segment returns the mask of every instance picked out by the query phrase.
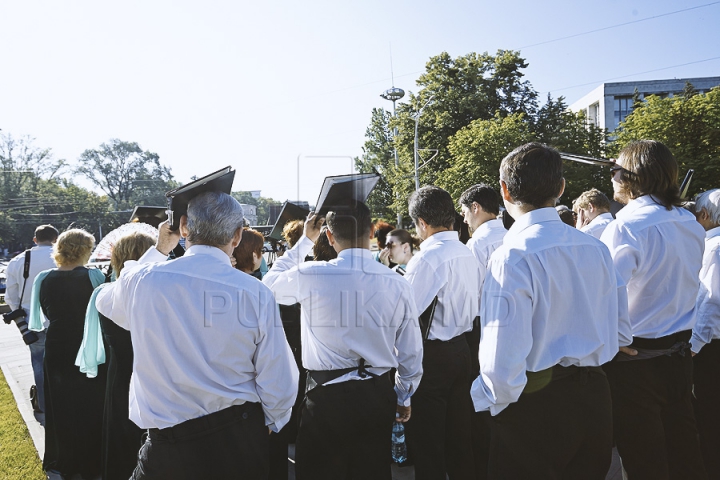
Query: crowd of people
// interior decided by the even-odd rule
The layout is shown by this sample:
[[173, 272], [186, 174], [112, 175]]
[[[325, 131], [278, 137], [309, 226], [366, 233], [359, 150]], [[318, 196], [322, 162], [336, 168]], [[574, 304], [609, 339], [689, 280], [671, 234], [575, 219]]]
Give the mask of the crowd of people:
[[[391, 426], [400, 421], [405, 427], [410, 462], [418, 480], [523, 479], [605, 479], [615, 445], [629, 479], [720, 479], [720, 221], [720, 189], [701, 193], [692, 205], [681, 203], [677, 163], [666, 145], [645, 139], [623, 149], [611, 170], [614, 199], [625, 206], [613, 217], [609, 198], [595, 188], [580, 195], [571, 208], [556, 209], [565, 187], [561, 155], [538, 142], [522, 145], [501, 160], [499, 188], [475, 184], [455, 200], [441, 187], [424, 186], [407, 199], [415, 233], [384, 223], [374, 225], [368, 205], [352, 197], [337, 202], [322, 216], [313, 212], [303, 221], [288, 222], [282, 232], [289, 249], [265, 270], [262, 235], [243, 226], [243, 208], [228, 194], [207, 190], [191, 199], [177, 231], [161, 223], [157, 240], [138, 233], [122, 238], [112, 250], [113, 282], [86, 266], [95, 239], [78, 228], [61, 233], [47, 225], [36, 230], [34, 285], [27, 296], [20, 294], [22, 255], [8, 265], [8, 304], [29, 310], [31, 331], [45, 332], [43, 348], [34, 347], [33, 366], [46, 425], [45, 471], [111, 479], [286, 479], [288, 444], [295, 443], [295, 474], [297, 479], [391, 479]], [[472, 234], [465, 244], [459, 237], [458, 208]], [[183, 256], [168, 260], [182, 236], [188, 249]], [[47, 271], [49, 254], [57, 265]]]

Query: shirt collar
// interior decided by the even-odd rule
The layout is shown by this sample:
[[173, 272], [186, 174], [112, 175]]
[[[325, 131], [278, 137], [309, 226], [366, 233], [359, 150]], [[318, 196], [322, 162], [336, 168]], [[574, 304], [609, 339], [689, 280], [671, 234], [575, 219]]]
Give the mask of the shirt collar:
[[425, 239], [420, 246], [420, 250], [426, 249], [430, 246], [439, 242], [449, 240], [459, 240], [458, 232], [454, 230], [448, 230], [446, 231], [438, 232]]
[[639, 197], [632, 200], [616, 214], [616, 217], [624, 220], [627, 217], [631, 216], [634, 212], [643, 207], [648, 206], [663, 206], [653, 198], [652, 195], [644, 195]]
[[361, 257], [367, 258], [375, 261], [370, 250], [363, 248], [350, 248], [342, 250], [338, 254], [338, 258]]
[[515, 222], [508, 231], [507, 236], [519, 235], [525, 229], [535, 224], [547, 222], [561, 222], [559, 215], [554, 207], [545, 207], [533, 210], [524, 214], [518, 219]]
[[186, 250], [184, 256], [203, 255], [211, 256], [229, 265], [231, 265], [230, 259], [228, 255], [217, 247], [210, 246], [204, 245], [193, 245]]
[[708, 240], [715, 237], [720, 235], [720, 226], [719, 226], [706, 231], [706, 240]]
[[613, 220], [612, 214], [609, 212], [604, 212], [600, 214], [599, 214], [590, 222], [588, 223], [593, 224], [598, 223], [605, 219]]
[[480, 238], [484, 234], [488, 232], [492, 229], [493, 223], [490, 222], [500, 222], [502, 221], [498, 218], [492, 219], [483, 223], [473, 232], [472, 237], [475, 238]]

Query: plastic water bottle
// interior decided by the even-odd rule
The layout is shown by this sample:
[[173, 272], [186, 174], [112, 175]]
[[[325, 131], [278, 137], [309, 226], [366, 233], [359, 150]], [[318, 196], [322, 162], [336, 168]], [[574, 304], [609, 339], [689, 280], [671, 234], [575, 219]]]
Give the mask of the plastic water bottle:
[[399, 422], [393, 422], [392, 435], [392, 458], [394, 462], [399, 464], [405, 462], [407, 459], [407, 446], [405, 442], [405, 432], [403, 423]]

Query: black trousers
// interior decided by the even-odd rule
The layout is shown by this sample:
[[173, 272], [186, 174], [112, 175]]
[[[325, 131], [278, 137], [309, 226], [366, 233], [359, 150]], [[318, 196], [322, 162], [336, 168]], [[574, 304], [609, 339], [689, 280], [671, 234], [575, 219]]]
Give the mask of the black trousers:
[[145, 444], [141, 447], [138, 457], [138, 464], [130, 480], [166, 479], [171, 480], [223, 479], [266, 480], [268, 475], [268, 431], [261, 406], [256, 403], [246, 403], [238, 406], [233, 406], [215, 413], [187, 421], [166, 429], [150, 429]]
[[[613, 360], [604, 366], [610, 384], [613, 403], [614, 431], [617, 448], [622, 460], [623, 466], [632, 480], [662, 480], [666, 479], [689, 480], [706, 478], [698, 441], [696, 425], [691, 402], [691, 394], [693, 370], [693, 362], [689, 351], [684, 355], [679, 354], [665, 355], [649, 359], [624, 361]], [[663, 342], [664, 338], [651, 340], [635, 339], [633, 345], [642, 348]], [[663, 347], [669, 349], [674, 340], [670, 339]], [[690, 332], [685, 337], [679, 339], [689, 340]]]
[[714, 480], [720, 479], [720, 338], [705, 345], [693, 359], [694, 375], [694, 396], [693, 403], [700, 440], [700, 445], [705, 467], [709, 479]]
[[473, 409], [470, 394], [470, 373], [471, 365], [469, 347], [463, 334], [447, 342], [428, 340], [424, 345], [423, 364], [423, 376], [419, 388], [412, 397], [412, 417], [406, 425], [406, 436], [410, 454], [415, 466], [415, 480], [446, 480], [446, 473], [453, 480], [475, 479], [475, 473], [472, 448], [471, 423]]
[[536, 373], [529, 372], [527, 385], [518, 400], [491, 419], [492, 433], [489, 467], [489, 478], [513, 480], [520, 479], [531, 479], [604, 480], [611, 464], [612, 450], [612, 409], [609, 386], [604, 372], [598, 367], [556, 367]]
[[361, 380], [352, 380], [330, 385], [318, 386], [307, 393], [303, 405], [296, 445], [296, 480], [391, 480], [391, 434], [396, 411], [397, 397], [387, 374], [376, 378]]
[[[488, 467], [490, 446], [491, 428], [490, 412], [479, 412], [472, 414], [471, 424], [472, 446], [476, 477], [477, 480], [484, 480], [488, 479]], [[479, 359], [480, 323], [480, 317], [475, 317], [473, 324], [473, 330], [464, 334], [468, 343], [470, 352], [471, 366], [470, 382], [472, 383], [480, 374]]]

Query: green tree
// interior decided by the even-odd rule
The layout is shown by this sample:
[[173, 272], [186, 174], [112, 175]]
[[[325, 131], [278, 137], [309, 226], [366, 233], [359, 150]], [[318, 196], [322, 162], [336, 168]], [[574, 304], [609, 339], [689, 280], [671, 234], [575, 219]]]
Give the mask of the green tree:
[[166, 201], [163, 194], [178, 185], [173, 181], [170, 168], [160, 164], [158, 154], [143, 150], [136, 142], [127, 142], [116, 139], [112, 139], [107, 143], [100, 144], [99, 148], [86, 150], [81, 154], [76, 172], [84, 176], [95, 186], [104, 192], [115, 204], [117, 210], [130, 208], [136, 205], [164, 205]]
[[391, 180], [394, 176], [395, 164], [393, 146], [393, 135], [389, 124], [392, 117], [391, 113], [381, 108], [373, 108], [370, 126], [366, 130], [366, 140], [363, 147], [363, 155], [355, 160], [356, 171], [363, 173], [377, 173], [381, 175], [380, 180], [369, 196], [367, 203], [374, 216], [395, 222], [397, 216], [393, 207], [395, 202], [393, 186]]
[[615, 154], [631, 141], [643, 139], [657, 140], [669, 147], [679, 164], [681, 176], [690, 168], [696, 170], [689, 194], [693, 194], [720, 186], [720, 87], [716, 87], [704, 94], [694, 93], [694, 88], [686, 87], [685, 94], [664, 99], [657, 96], [648, 96], [625, 120], [615, 132], [616, 138], [611, 150]]

